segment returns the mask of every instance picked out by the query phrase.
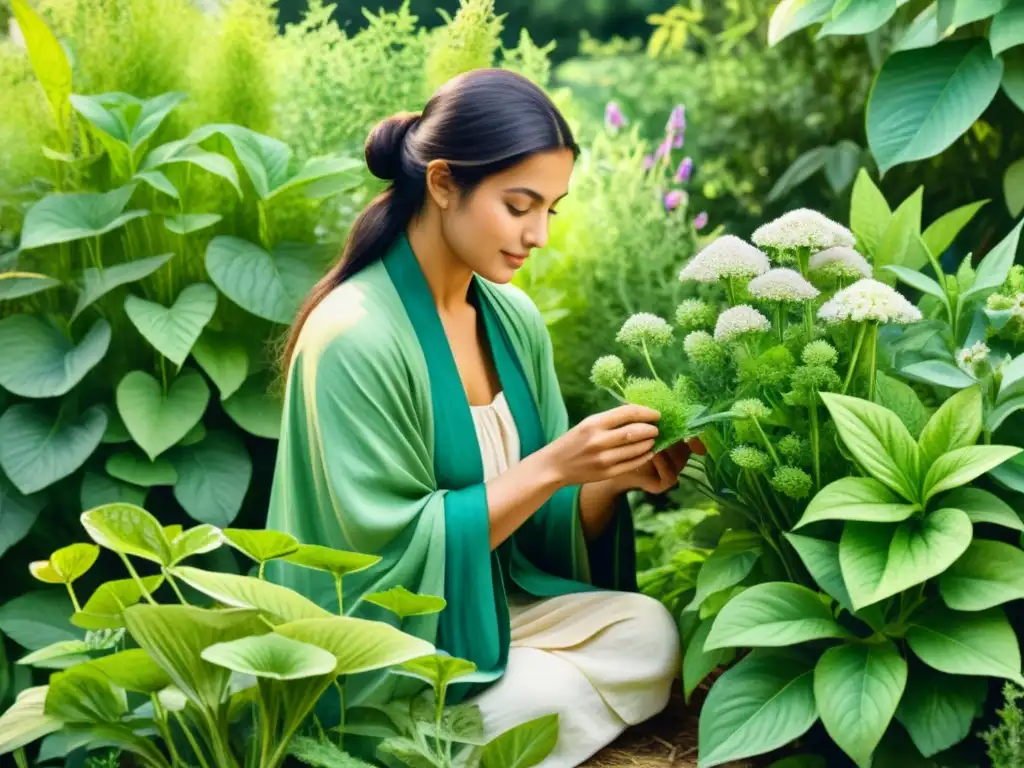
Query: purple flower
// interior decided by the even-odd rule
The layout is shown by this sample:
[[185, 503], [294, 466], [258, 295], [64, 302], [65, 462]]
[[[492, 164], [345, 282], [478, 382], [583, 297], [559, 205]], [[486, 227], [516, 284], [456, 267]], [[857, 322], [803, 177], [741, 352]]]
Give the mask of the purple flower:
[[693, 228], [698, 231], [702, 229], [707, 225], [708, 221], [708, 215], [706, 211], [700, 211], [696, 216], [693, 221]]
[[617, 130], [623, 127], [628, 122], [617, 102], [612, 101], [607, 103], [605, 111], [605, 121], [606, 127], [612, 130]]
[[681, 104], [677, 104], [673, 109], [665, 129], [667, 133], [680, 133], [684, 131], [686, 127], [685, 112], [685, 106]]
[[672, 135], [672, 144], [673, 148], [682, 148], [684, 144], [684, 134], [681, 132]]
[[646, 172], [654, 166], [655, 158], [653, 154], [647, 154], [643, 159], [643, 168]]
[[671, 211], [679, 206], [684, 201], [685, 193], [680, 190], [672, 190], [665, 195], [664, 200], [666, 211]]
[[658, 160], [670, 153], [672, 146], [671, 137], [667, 137], [659, 146], [655, 154], [655, 159]]
[[691, 176], [693, 169], [693, 159], [687, 155], [680, 163], [673, 179], [678, 183], [684, 184], [688, 182]]

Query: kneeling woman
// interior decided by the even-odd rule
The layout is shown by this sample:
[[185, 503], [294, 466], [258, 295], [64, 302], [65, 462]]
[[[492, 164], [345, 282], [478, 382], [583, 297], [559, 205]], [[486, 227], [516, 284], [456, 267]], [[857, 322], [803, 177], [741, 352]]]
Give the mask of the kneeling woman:
[[[683, 444], [653, 455], [658, 412], [629, 404], [590, 417], [570, 430], [556, 378], [549, 335], [536, 305], [510, 282], [532, 250], [546, 244], [550, 216], [567, 191], [578, 148], [563, 117], [539, 88], [520, 76], [501, 70], [479, 70], [454, 79], [438, 90], [421, 113], [387, 118], [370, 133], [365, 150], [369, 171], [392, 184], [362, 212], [352, 228], [341, 259], [306, 300], [286, 349], [287, 391], [268, 527], [292, 533], [303, 542], [380, 555], [381, 564], [345, 579], [346, 613], [386, 621], [386, 614], [358, 597], [397, 586], [447, 599], [442, 614], [407, 618], [401, 628], [478, 665], [477, 683], [452, 687], [451, 697], [479, 704], [489, 736], [547, 712], [560, 714], [560, 740], [544, 767], [577, 765], [632, 725], [664, 709], [678, 666], [678, 638], [673, 619], [657, 601], [635, 593], [634, 541], [625, 492], [636, 487], [659, 493], [674, 485], [691, 449]], [[328, 608], [337, 607], [332, 581], [289, 567], [277, 577]], [[403, 677], [379, 674], [356, 681], [350, 703], [385, 700], [402, 693]]]

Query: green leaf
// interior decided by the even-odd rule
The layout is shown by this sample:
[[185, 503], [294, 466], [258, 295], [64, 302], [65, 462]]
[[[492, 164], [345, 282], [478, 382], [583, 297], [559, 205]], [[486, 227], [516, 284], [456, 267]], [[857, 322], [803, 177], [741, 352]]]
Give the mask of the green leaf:
[[[142, 598], [142, 592], [137, 582], [133, 578], [105, 582], [96, 589], [79, 612], [75, 613], [71, 618], [71, 623], [83, 629], [90, 630], [118, 629], [124, 626], [122, 615], [123, 609], [139, 602]], [[160, 587], [164, 579], [162, 575], [158, 574], [141, 578], [142, 586], [151, 594]]]
[[202, 650], [212, 645], [260, 633], [265, 627], [258, 619], [258, 612], [244, 609], [211, 610], [181, 605], [152, 605], [138, 604], [124, 610], [125, 624], [131, 636], [170, 677], [178, 688], [196, 705], [215, 710], [220, 707], [226, 693], [230, 676], [229, 670], [205, 661], [201, 656]]
[[824, 168], [831, 150], [830, 146], [819, 146], [806, 151], [794, 160], [778, 179], [767, 195], [766, 202], [773, 202], [784, 197]]
[[172, 464], [165, 457], [158, 457], [154, 462], [133, 452], [124, 451], [114, 454], [108, 458], [105, 467], [107, 473], [113, 477], [137, 486], [148, 487], [163, 485], [173, 485], [177, 480], [177, 474]]
[[1024, 209], [1024, 157], [1014, 162], [1007, 169], [1003, 181], [1003, 189], [1005, 202], [1011, 217], [1016, 218]]
[[194, 143], [199, 143], [216, 134], [220, 134], [229, 141], [260, 198], [265, 200], [271, 196], [271, 192], [281, 186], [288, 178], [288, 168], [291, 157], [291, 151], [285, 143], [277, 139], [263, 135], [245, 127], [232, 124], [208, 124], [195, 129], [187, 140]]
[[51, 677], [44, 708], [46, 714], [57, 718], [66, 723], [117, 723], [128, 710], [124, 692], [113, 687], [106, 676], [86, 665], [81, 665], [67, 671], [55, 673]]
[[119, 228], [130, 221], [148, 215], [148, 210], [123, 211], [136, 187], [133, 183], [104, 193], [64, 193], [47, 195], [32, 206], [25, 215], [20, 246], [23, 250], [70, 242], [89, 237], [96, 237]]
[[527, 768], [540, 764], [553, 750], [558, 740], [559, 726], [558, 714], [548, 714], [517, 725], [501, 734], [485, 746], [481, 756], [481, 768]]
[[90, 662], [89, 667], [101, 673], [115, 685], [126, 690], [149, 695], [158, 693], [172, 684], [170, 677], [143, 649], [134, 648], [115, 653]]
[[332, 654], [316, 646], [305, 643], [272, 632], [263, 635], [240, 638], [232, 641], [212, 645], [202, 651], [202, 659], [238, 673], [279, 680], [292, 680], [330, 674], [335, 669], [336, 661]]
[[924, 484], [926, 500], [937, 494], [966, 484], [1022, 452], [1020, 448], [1011, 446], [973, 445], [949, 452], [936, 459], [927, 473]]
[[989, 39], [993, 56], [998, 55], [1011, 48], [1017, 46], [1024, 45], [1024, 0], [1011, 0], [993, 17], [989, 32]]
[[996, 541], [975, 539], [964, 553], [940, 578], [939, 584], [942, 597], [947, 606], [957, 611], [980, 611], [1024, 597], [1024, 552], [1019, 547]]
[[[44, 706], [48, 691], [48, 686], [38, 686], [26, 689], [19, 693], [13, 705], [0, 716], [0, 755], [12, 752], [62, 728], [63, 721], [45, 714]], [[14, 0], [16, 6], [22, 1]]]
[[886, 59], [873, 85], [867, 107], [867, 129], [868, 143], [883, 173], [897, 165], [931, 157], [947, 148], [978, 119], [996, 94], [1003, 72], [1002, 62], [992, 57], [985, 40], [969, 39], [942, 42], [928, 48], [896, 52]]
[[1001, 86], [1005, 94], [1020, 110], [1024, 112], [1024, 50], [1018, 47], [1003, 53], [1001, 57], [1004, 62], [1004, 72]]
[[26, 0], [11, 0], [11, 5], [33, 70], [47, 98], [55, 125], [62, 127], [66, 126], [70, 117], [69, 98], [72, 86], [72, 68], [63, 47], [42, 17], [33, 8]]
[[834, 621], [829, 607], [817, 593], [796, 584], [775, 582], [755, 585], [730, 600], [716, 617], [705, 646], [706, 650], [729, 647], [768, 647], [787, 646], [818, 639], [848, 637], [849, 633]]
[[22, 272], [2, 272], [0, 276], [0, 301], [10, 300], [27, 297], [61, 284], [60, 280], [36, 273]]
[[115, 288], [141, 280], [157, 271], [173, 257], [173, 252], [136, 260], [114, 265], [106, 266], [101, 270], [94, 267], [88, 267], [83, 271], [82, 288], [72, 316], [72, 320], [78, 317], [83, 311]]
[[714, 670], [719, 667], [725, 667], [734, 660], [736, 654], [734, 649], [728, 648], [709, 650], [705, 650], [705, 642], [712, 628], [713, 620], [704, 620], [699, 623], [696, 630], [687, 644], [683, 658], [682, 673], [685, 700], [688, 705], [692, 694], [704, 679]]
[[917, 501], [919, 496], [918, 486], [921, 461], [919, 448], [907, 429], [895, 414], [875, 404], [852, 397], [822, 392], [821, 397], [832, 416], [842, 440], [857, 462], [871, 475], [910, 501]]
[[[332, 742], [305, 736], [294, 736], [289, 743], [289, 754], [304, 764], [318, 768], [373, 768], [372, 764], [363, 761], [343, 751]], [[350, 713], [346, 712], [346, 722]]]
[[883, 268], [896, 275], [901, 281], [922, 292], [937, 297], [945, 303], [946, 299], [945, 293], [940, 285], [933, 279], [916, 270], [906, 268], [892, 265], [888, 265]]
[[44, 498], [40, 495], [26, 496], [21, 493], [0, 472], [0, 558], [26, 536], [33, 526], [45, 504]]
[[[919, 187], [902, 202], [894, 212], [881, 238], [877, 251], [874, 255], [875, 277], [889, 284], [896, 284], [882, 268], [888, 265], [899, 265], [912, 269], [917, 269], [927, 262], [927, 253], [922, 254], [923, 244], [920, 240], [920, 227], [923, 199], [923, 188]], [[921, 249], [913, 250], [919, 243]]]
[[872, 180], [867, 170], [862, 168], [857, 175], [852, 192], [850, 217], [852, 230], [856, 237], [860, 249], [869, 257], [873, 257], [877, 252], [892, 217], [892, 212], [882, 194]]
[[370, 568], [380, 562], [381, 556], [339, 550], [319, 545], [300, 544], [296, 551], [282, 557], [285, 561], [301, 566], [342, 576]]
[[818, 22], [827, 17], [835, 0], [781, 0], [773, 12], [769, 23], [768, 40], [769, 46], [774, 46], [787, 37], [798, 31]]
[[840, 561], [843, 577], [854, 606], [858, 610], [943, 573], [970, 546], [972, 527], [966, 513], [955, 509], [939, 509], [923, 518], [913, 518], [897, 525], [851, 522], [846, 523], [839, 545]]
[[111, 504], [90, 510], [82, 514], [81, 522], [87, 533], [97, 544], [118, 553], [148, 560], [161, 565], [169, 564], [171, 557], [170, 544], [163, 529], [155, 517], [143, 508], [127, 504]]
[[1005, 502], [997, 496], [987, 491], [978, 488], [962, 487], [954, 490], [942, 498], [942, 506], [963, 510], [974, 524], [981, 523], [989, 523], [1019, 531], [1024, 532], [1024, 523], [1016, 512]]
[[246, 381], [235, 393], [223, 401], [224, 409], [234, 422], [245, 431], [256, 436], [276, 440], [280, 434], [283, 404], [280, 398], [270, 391], [270, 385], [263, 376], [254, 376]]
[[919, 442], [925, 462], [929, 466], [942, 455], [975, 444], [981, 433], [983, 408], [980, 387], [973, 387], [961, 391], [945, 401], [932, 416], [923, 429]]
[[306, 199], [321, 199], [333, 196], [357, 187], [361, 181], [360, 172], [363, 164], [350, 157], [339, 156], [335, 157], [317, 157], [308, 159], [304, 165], [296, 174], [274, 189], [266, 199], [270, 200], [300, 190], [304, 190]]
[[116, 92], [91, 96], [71, 95], [72, 106], [98, 129], [123, 146], [129, 152], [135, 151], [153, 135], [170, 112], [188, 96], [181, 92], [164, 93], [152, 98], [143, 100], [126, 93]]
[[280, 324], [289, 324], [294, 320], [301, 302], [320, 276], [317, 267], [309, 258], [280, 246], [270, 253], [254, 243], [231, 236], [219, 236], [211, 239], [206, 252], [206, 264], [211, 280], [229, 299], [253, 315]]
[[942, 360], [926, 360], [921, 362], [911, 364], [901, 368], [901, 373], [910, 378], [919, 380], [945, 387], [956, 389], [963, 389], [977, 384], [977, 380], [954, 365]]
[[148, 342], [163, 355], [180, 367], [204, 328], [212, 318], [217, 305], [217, 291], [207, 283], [194, 283], [184, 288], [170, 308], [132, 295], [125, 298], [125, 310], [134, 325]]
[[928, 419], [929, 414], [916, 393], [912, 388], [902, 381], [877, 370], [874, 402], [895, 413], [905, 425], [912, 436], [918, 438]]
[[203, 150], [186, 139], [166, 143], [154, 148], [144, 159], [140, 168], [143, 171], [153, 170], [167, 165], [184, 163], [194, 165], [212, 174], [224, 179], [230, 183], [241, 199], [243, 195], [235, 166], [227, 157], [217, 153]]
[[170, 541], [171, 553], [171, 566], [175, 566], [183, 560], [193, 556], [210, 552], [218, 548], [223, 544], [224, 538], [220, 529], [207, 523], [193, 527], [177, 535]]
[[882, 643], [841, 645], [825, 651], [816, 665], [814, 675], [814, 695], [822, 722], [835, 743], [859, 765], [869, 765], [872, 756], [895, 713], [907, 682], [907, 666], [895, 644], [890, 639]]
[[83, 476], [82, 484], [80, 492], [80, 504], [83, 512], [93, 508], [111, 503], [126, 503], [138, 506], [144, 506], [148, 490], [126, 483], [122, 482], [103, 474], [86, 471]]
[[248, 377], [248, 356], [244, 347], [226, 335], [206, 330], [192, 346], [192, 355], [218, 388], [222, 400], [231, 397]]
[[848, 477], [833, 482], [826, 486], [813, 497], [794, 529], [823, 520], [852, 520], [870, 522], [900, 522], [912, 516], [919, 506], [905, 503], [884, 485], [874, 478]]
[[830, 541], [821, 540], [793, 533], [783, 534], [797, 552], [805, 566], [820, 588], [836, 600], [848, 611], [852, 613], [854, 609], [842, 577], [839, 556], [839, 545]]
[[401, 620], [411, 616], [426, 615], [440, 612], [446, 607], [447, 603], [443, 597], [412, 593], [403, 586], [399, 585], [388, 590], [365, 595], [362, 599], [370, 603], [381, 607], [397, 615]]
[[943, 254], [953, 243], [957, 236], [966, 225], [973, 219], [976, 213], [990, 201], [986, 199], [959, 207], [945, 214], [934, 221], [923, 233], [922, 238], [929, 251], [936, 256]]
[[28, 654], [18, 659], [16, 663], [23, 666], [31, 666], [48, 669], [64, 669], [84, 662], [88, 662], [90, 658], [87, 654], [91, 650], [91, 646], [83, 640], [70, 640], [55, 643]]
[[1022, 684], [1020, 651], [1016, 636], [1004, 613], [997, 608], [971, 613], [959, 613], [937, 606], [923, 613], [914, 615], [906, 638], [910, 647], [921, 660], [934, 669], [952, 675], [975, 675], [1002, 678]]
[[173, 233], [183, 236], [205, 229], [217, 223], [223, 218], [220, 214], [202, 213], [196, 213], [190, 214], [180, 213], [174, 216], [164, 217], [164, 226]]
[[213, 572], [187, 566], [177, 566], [172, 571], [173, 576], [220, 603], [237, 608], [255, 609], [266, 613], [284, 622], [292, 622], [307, 619], [320, 619], [333, 616], [328, 611], [294, 591], [271, 582], [246, 576]]
[[253, 530], [226, 528], [221, 532], [229, 544], [257, 562], [265, 562], [293, 552], [298, 549], [299, 543], [292, 534], [271, 530]]
[[1024, 456], [1018, 455], [992, 470], [989, 475], [1004, 487], [1014, 491], [1024, 493]]
[[77, 385], [89, 371], [96, 367], [106, 354], [110, 344], [111, 327], [104, 319], [97, 320], [77, 345], [68, 339], [65, 334], [39, 317], [27, 315], [14, 315], [0, 320], [0, 347], [6, 352], [0, 359], [0, 386], [15, 394], [32, 398], [46, 398], [64, 395]]
[[1008, 0], [938, 0], [938, 21], [939, 27], [948, 33], [967, 24], [985, 19], [999, 12], [1006, 4]]
[[706, 768], [768, 752], [788, 744], [803, 735], [816, 722], [818, 715], [814, 699], [813, 680], [814, 657], [808, 653], [798, 654], [792, 652], [755, 650], [719, 678], [709, 693], [700, 713], [699, 736], [700, 768]]
[[180, 478], [173, 489], [175, 498], [192, 518], [222, 527], [230, 525], [239, 512], [252, 476], [252, 463], [244, 445], [233, 433], [210, 431], [201, 442], [185, 447], [176, 447], [170, 457]]
[[825, 177], [833, 191], [838, 194], [851, 185], [860, 166], [863, 150], [857, 143], [844, 138], [831, 147], [824, 167]]
[[892, 50], [901, 51], [934, 46], [943, 36], [939, 29], [937, 15], [938, 2], [932, 2], [914, 18]]
[[735, 586], [748, 576], [763, 552], [763, 540], [758, 536], [750, 532], [738, 530], [728, 530], [722, 536], [718, 545], [701, 567], [697, 577], [696, 594], [684, 611], [696, 611], [709, 596]]
[[73, 609], [65, 590], [48, 589], [24, 593], [0, 606], [0, 632], [27, 650], [36, 650], [58, 642], [83, 639], [84, 633], [70, 623], [68, 618]]
[[0, 419], [0, 467], [21, 493], [29, 495], [49, 486], [79, 469], [98, 447], [107, 423], [106, 413], [98, 406], [92, 406], [76, 416], [67, 416], [59, 421], [34, 404], [19, 404], [8, 408]]
[[60, 583], [69, 584], [75, 582], [91, 569], [99, 555], [99, 547], [93, 544], [76, 543], [61, 548], [51, 553], [48, 561], [51, 568], [62, 578]]
[[473, 662], [449, 655], [437, 653], [411, 659], [392, 671], [399, 674], [416, 678], [422, 680], [443, 693], [452, 682], [471, 675], [477, 671], [477, 667]]
[[299, 620], [275, 627], [277, 633], [324, 649], [335, 655], [337, 662], [335, 673], [339, 675], [348, 675], [385, 668], [434, 652], [434, 648], [430, 643], [400, 631], [388, 624], [347, 617], [334, 616], [329, 618]]
[[1021, 220], [1013, 230], [984, 257], [977, 267], [975, 281], [971, 288], [963, 294], [962, 299], [965, 302], [972, 297], [987, 293], [999, 287], [1005, 280], [1014, 261], [1024, 220]]
[[898, 6], [897, 0], [858, 0], [858, 2], [849, 2], [837, 13], [833, 10], [833, 17], [825, 23], [818, 34], [818, 38], [830, 35], [865, 35], [877, 29], [883, 25], [893, 16]]
[[982, 713], [984, 701], [987, 693], [987, 683], [981, 678], [945, 675], [923, 665], [916, 665], [911, 669], [908, 685], [896, 713], [896, 718], [906, 729], [914, 743], [923, 756], [930, 757], [959, 743], [970, 734], [973, 720]]
[[180, 194], [178, 190], [165, 174], [157, 170], [139, 171], [132, 176], [132, 180], [136, 180], [144, 182], [157, 191], [167, 195], [176, 200], [180, 200]]
[[201, 375], [191, 370], [185, 370], [172, 381], [166, 394], [157, 379], [142, 371], [133, 371], [124, 376], [116, 389], [116, 399], [118, 411], [133, 439], [152, 460], [179, 442], [201, 420], [209, 399], [209, 390]]

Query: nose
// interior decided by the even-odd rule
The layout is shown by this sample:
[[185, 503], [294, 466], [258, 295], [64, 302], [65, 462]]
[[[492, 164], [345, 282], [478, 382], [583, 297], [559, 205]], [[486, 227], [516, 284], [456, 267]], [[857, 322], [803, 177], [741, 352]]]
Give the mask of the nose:
[[525, 249], [542, 248], [546, 243], [548, 239], [548, 223], [545, 217], [539, 221], [526, 229], [523, 234], [523, 242]]

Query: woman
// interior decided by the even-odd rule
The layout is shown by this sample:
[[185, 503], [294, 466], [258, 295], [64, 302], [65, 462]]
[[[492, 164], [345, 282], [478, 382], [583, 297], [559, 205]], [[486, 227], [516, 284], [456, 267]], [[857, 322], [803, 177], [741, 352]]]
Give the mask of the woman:
[[[690, 451], [684, 443], [652, 455], [658, 412], [630, 404], [592, 416], [570, 430], [555, 376], [549, 336], [536, 306], [510, 282], [533, 248], [544, 246], [555, 205], [565, 196], [578, 148], [563, 117], [538, 87], [507, 70], [478, 70], [451, 80], [432, 97], [421, 114], [400, 114], [378, 124], [365, 143], [369, 170], [392, 185], [356, 219], [339, 264], [317, 285], [301, 310], [286, 350], [287, 394], [268, 527], [292, 533], [302, 541], [383, 556], [380, 565], [344, 578], [346, 614], [385, 621], [388, 615], [358, 597], [401, 585], [414, 592], [446, 597], [443, 613], [405, 618], [400, 627], [478, 665], [473, 683], [452, 686], [449, 702], [468, 697], [480, 707], [489, 736], [548, 712], [560, 714], [559, 744], [543, 766], [577, 766], [628, 726], [663, 710], [678, 669], [678, 637], [673, 620], [658, 602], [636, 593], [632, 527], [624, 492], [635, 487], [660, 493], [674, 485]], [[331, 609], [338, 605], [331, 579], [284, 565], [276, 577]], [[406, 678], [378, 673], [349, 685], [349, 701], [379, 701], [402, 694]]]

